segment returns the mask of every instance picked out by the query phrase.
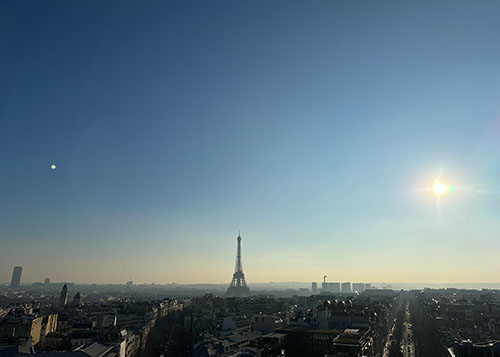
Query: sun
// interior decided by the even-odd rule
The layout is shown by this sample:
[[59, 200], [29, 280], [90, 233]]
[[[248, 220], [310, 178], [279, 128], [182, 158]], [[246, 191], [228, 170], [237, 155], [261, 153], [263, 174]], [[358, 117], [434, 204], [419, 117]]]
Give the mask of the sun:
[[440, 195], [448, 191], [448, 189], [446, 185], [440, 182], [436, 182], [433, 187], [433, 191], [436, 195]]

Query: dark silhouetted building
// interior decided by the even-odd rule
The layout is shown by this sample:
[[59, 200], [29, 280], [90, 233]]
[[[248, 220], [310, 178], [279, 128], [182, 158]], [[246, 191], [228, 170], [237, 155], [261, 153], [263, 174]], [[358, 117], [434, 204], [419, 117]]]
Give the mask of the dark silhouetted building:
[[235, 271], [233, 275], [233, 278], [230, 285], [227, 290], [227, 296], [248, 296], [250, 293], [249, 289], [247, 286], [244, 275], [242, 267], [241, 252], [241, 238], [238, 234], [237, 241], [237, 254], [236, 258]]
[[363, 339], [366, 334], [366, 330], [350, 329], [346, 329], [333, 340], [333, 345], [332, 352], [334, 356], [361, 356], [361, 348], [363, 341]]
[[323, 357], [331, 351], [333, 347], [333, 341], [343, 330], [311, 329], [307, 327], [297, 326], [289, 326], [276, 331], [285, 334], [285, 346], [286, 356], [295, 357]]
[[24, 269], [20, 266], [15, 266], [13, 270], [11, 282], [10, 287], [13, 288], [20, 288], [22, 269]]
[[67, 284], [64, 284], [64, 285], [61, 291], [60, 298], [60, 305], [63, 306], [67, 304], [68, 298], [68, 291]]
[[83, 303], [83, 299], [80, 293], [78, 291], [73, 298], [72, 303], [73, 305], [77, 306], [81, 306]]
[[314, 295], [318, 293], [317, 282], [312, 282], [312, 288], [311, 290]]

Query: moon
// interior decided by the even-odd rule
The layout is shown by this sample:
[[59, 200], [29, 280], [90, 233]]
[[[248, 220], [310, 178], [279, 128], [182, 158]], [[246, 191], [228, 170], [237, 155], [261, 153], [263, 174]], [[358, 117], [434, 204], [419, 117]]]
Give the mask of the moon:
[[56, 169], [56, 165], [55, 164], [51, 164], [50, 167], [53, 171], [54, 170]]

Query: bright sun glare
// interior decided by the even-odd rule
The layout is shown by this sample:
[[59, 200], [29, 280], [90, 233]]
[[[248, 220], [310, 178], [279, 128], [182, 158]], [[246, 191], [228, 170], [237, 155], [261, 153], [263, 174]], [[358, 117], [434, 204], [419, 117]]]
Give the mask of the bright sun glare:
[[446, 192], [447, 190], [447, 186], [442, 183], [438, 182], [436, 182], [433, 187], [433, 192], [438, 195], [440, 195]]

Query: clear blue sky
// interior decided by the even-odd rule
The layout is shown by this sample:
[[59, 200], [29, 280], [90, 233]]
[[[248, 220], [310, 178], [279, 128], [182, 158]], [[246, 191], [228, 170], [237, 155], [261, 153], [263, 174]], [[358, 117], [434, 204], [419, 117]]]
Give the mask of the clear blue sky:
[[[9, 280], [13, 265], [24, 265], [24, 281], [38, 281], [49, 275], [54, 281], [122, 282], [133, 276], [137, 282], [229, 282], [233, 271], [237, 231], [241, 228], [247, 281], [318, 281], [326, 272], [331, 280], [380, 281], [495, 282], [500, 270], [498, 235], [500, 156], [500, 3], [496, 1], [102, 1], [28, 1], [0, 1], [0, 282]], [[431, 187], [442, 170], [442, 179], [463, 189], [442, 199], [438, 210], [433, 194], [415, 189]]]

